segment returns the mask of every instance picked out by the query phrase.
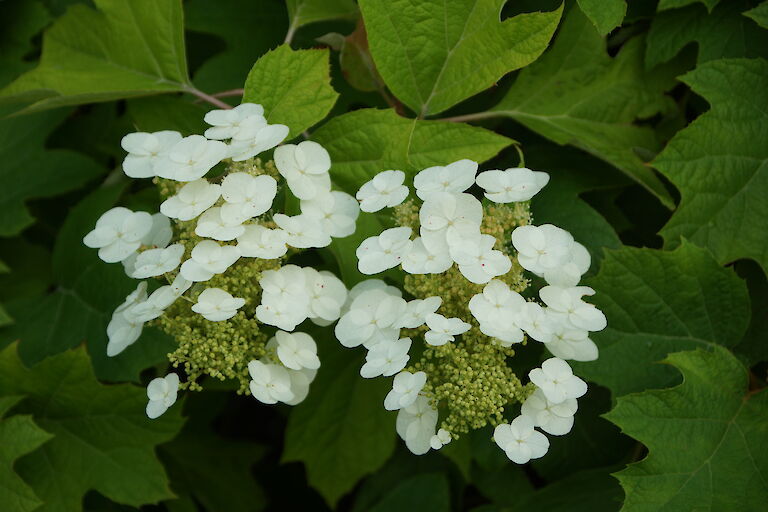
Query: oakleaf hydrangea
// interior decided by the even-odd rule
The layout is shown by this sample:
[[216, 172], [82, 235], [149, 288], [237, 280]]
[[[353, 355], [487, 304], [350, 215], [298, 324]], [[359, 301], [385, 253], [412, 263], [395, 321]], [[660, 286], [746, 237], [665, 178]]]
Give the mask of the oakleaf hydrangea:
[[[406, 186], [406, 173], [388, 168], [361, 186], [356, 196], [366, 213], [394, 207], [393, 221], [381, 233], [364, 239], [356, 251], [359, 272], [372, 276], [395, 268], [403, 273], [404, 290], [377, 279], [367, 279], [352, 288], [334, 333], [343, 347], [363, 347], [368, 351], [360, 373], [363, 378], [395, 376], [383, 407], [397, 413], [396, 431], [415, 455], [439, 449], [461, 435], [489, 424], [494, 427], [493, 440], [518, 465], [545, 455], [549, 447], [548, 435], [566, 435], [572, 428], [580, 397], [587, 392], [587, 384], [574, 374], [566, 360], [594, 361], [599, 354], [588, 333], [606, 328], [605, 315], [585, 299], [595, 291], [578, 283], [591, 264], [589, 253], [567, 231], [549, 224], [533, 226], [527, 202], [549, 182], [549, 174], [524, 168], [478, 172], [478, 164], [464, 159], [445, 166], [428, 167], [413, 177], [414, 192]], [[540, 343], [554, 356], [519, 378], [508, 363], [518, 352], [529, 350], [532, 343]]]
[[[279, 145], [290, 131], [287, 126], [267, 123], [261, 105], [247, 103], [228, 110], [213, 110], [204, 116], [210, 127], [203, 133], [186, 136], [174, 131], [126, 134], [121, 143], [127, 154], [122, 166], [127, 177], [152, 180], [163, 198], [159, 213], [133, 211], [120, 205], [104, 213], [82, 241], [108, 263], [122, 262], [128, 276], [143, 280], [114, 312], [108, 326], [107, 356], [115, 357], [138, 341], [146, 324], [157, 327], [174, 337], [178, 348], [168, 356], [173, 366], [179, 370], [149, 383], [147, 415], [155, 419], [176, 401], [177, 390], [200, 390], [203, 377], [239, 381], [239, 393], [247, 393], [264, 403], [297, 404], [304, 399], [321, 363], [315, 341], [308, 333], [293, 332], [305, 319], [326, 326], [340, 318], [348, 296], [346, 286], [332, 273], [288, 264], [287, 259], [305, 250], [328, 246], [334, 238], [353, 234], [360, 208], [355, 197], [331, 189], [329, 152], [313, 141]], [[371, 363], [379, 374], [391, 375], [400, 371], [408, 360], [407, 349], [385, 352]], [[293, 196], [300, 212], [288, 216], [281, 206]], [[263, 161], [256, 156], [274, 148], [274, 161]]]

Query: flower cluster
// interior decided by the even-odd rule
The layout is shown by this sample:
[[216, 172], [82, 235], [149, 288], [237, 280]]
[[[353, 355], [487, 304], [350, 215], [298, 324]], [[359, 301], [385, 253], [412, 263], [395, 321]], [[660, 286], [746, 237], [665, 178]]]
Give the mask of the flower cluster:
[[[495, 426], [494, 440], [516, 464], [545, 455], [550, 443], [536, 427], [553, 436], [570, 432], [579, 397], [588, 391], [585, 383], [573, 374], [566, 360], [589, 361], [597, 358], [597, 348], [588, 335], [607, 326], [604, 314], [582, 299], [594, 290], [577, 284], [590, 265], [590, 255], [568, 232], [553, 225], [531, 226], [527, 202], [549, 182], [548, 174], [523, 168], [477, 172], [478, 164], [464, 159], [450, 165], [426, 168], [414, 176], [415, 197], [410, 198], [405, 173], [397, 170], [384, 170], [360, 188], [357, 195], [362, 211], [375, 212], [387, 207], [394, 208], [395, 226], [364, 240], [356, 251], [360, 273], [373, 275], [399, 266], [405, 274], [404, 283], [411, 300], [404, 299], [402, 291], [375, 278], [361, 282], [350, 291], [348, 304], [335, 329], [336, 338], [346, 347], [364, 346], [368, 351], [361, 373], [362, 377], [394, 376], [391, 390], [383, 402], [386, 410], [397, 410], [397, 432], [415, 455], [437, 450], [461, 434], [491, 424]], [[529, 372], [529, 384], [523, 384], [507, 365], [517, 348], [527, 345], [531, 339], [540, 342], [555, 356]], [[525, 271], [546, 281], [538, 291], [540, 302], [532, 298], [535, 292]], [[508, 424], [504, 414], [517, 403], [521, 403], [521, 414]], [[484, 191], [485, 202], [468, 191], [476, 184]], [[411, 349], [421, 357], [411, 362]], [[413, 343], [419, 336], [424, 344]]]
[[[331, 190], [329, 153], [313, 141], [278, 146], [290, 131], [285, 125], [267, 123], [260, 105], [247, 103], [228, 110], [213, 110], [204, 116], [210, 127], [203, 134], [184, 137], [177, 132], [133, 133], [125, 136], [121, 144], [128, 154], [123, 163], [124, 174], [133, 178], [151, 178], [165, 199], [155, 215], [117, 207], [105, 212], [84, 240], [107, 263], [121, 262], [130, 278], [145, 279], [114, 312], [107, 329], [109, 357], [117, 355], [137, 341], [148, 321], [174, 336], [179, 346], [169, 357], [175, 367], [184, 367], [187, 379], [182, 384], [175, 373], [153, 380], [148, 389], [147, 415], [157, 417], [176, 401], [177, 389], [200, 389], [200, 376], [240, 380], [240, 392], [249, 392], [261, 402], [295, 404], [303, 400], [320, 365], [314, 340], [308, 334], [288, 332], [308, 318], [324, 326], [338, 319], [348, 294], [342, 282], [329, 273], [282, 263], [301, 250], [328, 246], [333, 238], [353, 234], [359, 210], [357, 201], [346, 193]], [[291, 217], [274, 208], [275, 198], [289, 192], [299, 200], [300, 213]], [[255, 156], [274, 147], [274, 162], [263, 163]], [[272, 338], [262, 331], [263, 323], [280, 328]]]

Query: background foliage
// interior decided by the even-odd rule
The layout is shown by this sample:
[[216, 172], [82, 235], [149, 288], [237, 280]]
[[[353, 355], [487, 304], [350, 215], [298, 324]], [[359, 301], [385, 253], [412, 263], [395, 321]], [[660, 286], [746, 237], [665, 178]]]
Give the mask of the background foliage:
[[[745, 0], [581, 0], [570, 2], [482, 0], [217, 0], [5, 0], [0, 7], [0, 355], [0, 510], [13, 512], [165, 510], [169, 512], [291, 510], [483, 512], [544, 511], [759, 511], [768, 504], [768, 396], [765, 389], [768, 366], [768, 61], [768, 2]], [[587, 246], [594, 258], [589, 280], [610, 327], [595, 336], [602, 357], [576, 369], [592, 383], [569, 436], [553, 439], [549, 455], [522, 468], [510, 463], [482, 431], [464, 437], [441, 452], [415, 458], [395, 438], [394, 415], [380, 407], [387, 384], [358, 378], [361, 353], [344, 350], [332, 339], [318, 339], [324, 364], [306, 402], [294, 408], [265, 406], [224, 386], [188, 396], [157, 422], [145, 419], [143, 384], [162, 371], [173, 341], [152, 328], [118, 358], [105, 357], [107, 319], [132, 286], [120, 267], [104, 265], [80, 241], [102, 211], [116, 204], [156, 211], [156, 193], [123, 177], [119, 141], [127, 131], [175, 129], [187, 134], [198, 131], [210, 103], [242, 101], [262, 102], [269, 122], [289, 124], [292, 137], [309, 136], [330, 150], [335, 186], [352, 193], [375, 172], [396, 167], [409, 173], [464, 157], [482, 161], [484, 169], [517, 166], [519, 143], [528, 167], [551, 172], [551, 182], [532, 204], [535, 222], [560, 224]], [[380, 229], [386, 217], [366, 216], [353, 237], [335, 241], [325, 262], [351, 285], [361, 279], [352, 256], [359, 241]], [[543, 355], [531, 350], [519, 368], [528, 368]]]

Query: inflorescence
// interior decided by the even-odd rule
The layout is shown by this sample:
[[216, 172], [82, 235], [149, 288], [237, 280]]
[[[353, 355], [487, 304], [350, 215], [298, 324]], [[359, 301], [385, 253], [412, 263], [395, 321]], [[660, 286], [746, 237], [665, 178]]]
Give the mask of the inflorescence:
[[[477, 173], [478, 164], [469, 160], [424, 169], [414, 176], [414, 190], [405, 184], [406, 173], [396, 169], [380, 172], [360, 188], [356, 198], [331, 188], [330, 155], [315, 141], [279, 145], [289, 132], [288, 126], [267, 124], [261, 105], [248, 103], [229, 110], [213, 110], [204, 117], [211, 126], [203, 135], [183, 136], [176, 132], [134, 133], [123, 137], [124, 171], [131, 178], [152, 178], [164, 200], [159, 213], [135, 212], [119, 206], [104, 213], [84, 240], [105, 262], [122, 262], [128, 275], [143, 280], [115, 311], [108, 327], [108, 356], [115, 356], [137, 341], [148, 321], [174, 337], [178, 347], [168, 356], [172, 366], [183, 371], [184, 382], [176, 372], [154, 379], [147, 388], [147, 415], [155, 419], [176, 401], [178, 389], [200, 390], [205, 378], [237, 381], [238, 390], [266, 404], [302, 402], [321, 364], [316, 343], [309, 334], [294, 331], [308, 319], [321, 326], [335, 325], [336, 338], [346, 347], [364, 346], [368, 351], [360, 373], [363, 378], [394, 377], [383, 407], [397, 412], [396, 431], [415, 455], [437, 450], [455, 438], [489, 424], [495, 427], [494, 440], [516, 464], [543, 456], [550, 445], [545, 433], [559, 436], [571, 431], [578, 400], [588, 389], [565, 360], [591, 361], [599, 354], [588, 333], [605, 328], [606, 318], [596, 307], [581, 300], [595, 291], [577, 284], [590, 265], [590, 255], [567, 231], [552, 225], [533, 226], [527, 202], [549, 182], [549, 175], [522, 167]], [[295, 253], [328, 246], [333, 238], [353, 234], [359, 211], [374, 212], [391, 207], [394, 226], [362, 241], [356, 252], [359, 271], [370, 276], [398, 267], [404, 272], [403, 290], [380, 279], [366, 279], [349, 290], [333, 273], [288, 263]], [[553, 356], [531, 371], [525, 384], [508, 363], [532, 340], [543, 343]], [[290, 193], [299, 201], [301, 213], [290, 217], [277, 208]], [[531, 288], [531, 274], [547, 282], [539, 291]], [[485, 192], [483, 202], [467, 191], [477, 185]], [[257, 155], [274, 148], [273, 161], [262, 162]], [[520, 404], [520, 415], [506, 422], [516, 404]]]

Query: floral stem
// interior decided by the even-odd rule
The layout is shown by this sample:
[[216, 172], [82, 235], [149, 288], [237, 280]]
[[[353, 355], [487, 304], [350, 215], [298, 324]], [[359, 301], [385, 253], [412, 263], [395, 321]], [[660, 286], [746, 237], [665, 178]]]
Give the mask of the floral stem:
[[245, 93], [243, 88], [239, 88], [237, 89], [233, 89], [212, 94], [211, 95], [212, 97], [217, 98], [230, 97], [241, 96]]
[[183, 90], [188, 93], [193, 95], [200, 99], [209, 103], [222, 109], [231, 109], [232, 106], [222, 101], [211, 95], [205, 93], [193, 87], [187, 87]]

